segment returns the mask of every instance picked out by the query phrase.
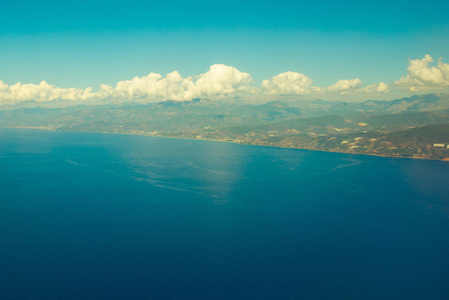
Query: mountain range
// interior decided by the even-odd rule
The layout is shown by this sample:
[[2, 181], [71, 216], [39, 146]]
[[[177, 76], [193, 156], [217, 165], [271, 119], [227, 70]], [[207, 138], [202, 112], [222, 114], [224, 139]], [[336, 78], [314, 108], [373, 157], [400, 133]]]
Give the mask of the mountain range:
[[39, 128], [61, 131], [92, 132], [132, 134], [226, 141], [248, 144], [377, 155], [435, 159], [449, 159], [449, 94], [425, 94], [400, 99], [380, 101], [349, 102], [318, 100], [302, 100], [274, 101], [266, 103], [249, 103], [238, 99], [215, 101], [204, 99], [196, 99], [189, 101], [167, 101], [146, 104], [130, 103], [91, 105], [79, 105], [59, 107], [53, 103], [29, 103], [18, 105], [0, 106], [0, 127], [16, 127]]

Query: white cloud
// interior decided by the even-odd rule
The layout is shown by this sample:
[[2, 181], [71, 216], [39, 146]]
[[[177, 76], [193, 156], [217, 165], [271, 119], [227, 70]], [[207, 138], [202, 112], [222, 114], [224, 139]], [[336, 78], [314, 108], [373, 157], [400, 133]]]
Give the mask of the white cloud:
[[210, 67], [209, 71], [199, 76], [195, 83], [196, 88], [204, 95], [224, 95], [231, 94], [235, 93], [239, 91], [247, 91], [249, 87], [247, 85], [252, 81], [250, 74], [241, 72], [235, 68], [221, 64], [217, 64]]
[[177, 71], [175, 71], [168, 74], [163, 78], [162, 75], [155, 73], [151, 73], [145, 76], [137, 77], [137, 76], [130, 80], [121, 81], [116, 84], [115, 88], [104, 85], [101, 88], [99, 96], [102, 97], [104, 92], [108, 97], [131, 99], [150, 98], [168, 100], [166, 99], [175, 100], [190, 100], [192, 97], [191, 93], [192, 93], [191, 89], [185, 87], [184, 81], [181, 76]]
[[354, 90], [355, 89], [361, 85], [361, 83], [360, 79], [356, 78], [358, 79], [352, 79], [348, 80], [346, 79], [342, 79], [338, 81], [334, 84], [328, 87], [327, 90], [330, 92], [346, 92], [350, 90]]
[[5, 102], [17, 102], [31, 100], [42, 102], [52, 101], [57, 99], [66, 100], [87, 100], [93, 96], [92, 89], [88, 88], [84, 89], [68, 88], [67, 89], [56, 87], [47, 83], [48, 82], [43, 81], [38, 84], [22, 84], [20, 82], [10, 86], [0, 80], [0, 101]]
[[313, 80], [309, 77], [303, 74], [294, 72], [286, 72], [277, 75], [268, 80], [263, 81], [260, 87], [260, 91], [263, 93], [273, 95], [311, 95], [334, 94], [340, 94], [344, 95], [353, 94], [380, 93], [385, 93], [389, 91], [389, 86], [382, 82], [368, 86], [364, 88], [360, 88], [362, 82], [359, 78], [353, 79], [341, 79], [334, 84], [328, 87], [320, 87], [312, 86]]
[[169, 73], [164, 77], [156, 73], [151, 73], [145, 76], [139, 77], [135, 77], [130, 80], [119, 81], [114, 87], [109, 85], [100, 84], [100, 90], [94, 94], [91, 88], [81, 89], [71, 88], [65, 89], [53, 86], [43, 81], [39, 84], [24, 84], [20, 83], [10, 86], [0, 81], [0, 103], [11, 103], [29, 100], [41, 102], [47, 102], [57, 100], [73, 100], [77, 101], [88, 100], [102, 100], [109, 99], [132, 100], [142, 100], [146, 101], [157, 100], [189, 100], [199, 97], [219, 97], [252, 91], [253, 87], [249, 85], [252, 80], [250, 74], [242, 72], [233, 67], [220, 64], [211, 65], [207, 72], [194, 77], [190, 77], [184, 78], [176, 71]]
[[309, 77], [303, 74], [295, 72], [288, 71], [277, 75], [268, 80], [264, 80], [261, 85], [261, 89], [263, 93], [269, 94], [290, 95], [305, 95], [310, 94], [314, 89], [310, 86], [312, 86], [313, 80]]
[[[282, 73], [262, 82], [258, 89], [253, 85], [251, 75], [240, 71], [233, 67], [220, 64], [211, 65], [208, 71], [200, 75], [183, 78], [177, 70], [163, 76], [157, 73], [149, 73], [148, 75], [118, 82], [114, 85], [101, 84], [98, 92], [93, 92], [91, 87], [85, 89], [69, 88], [60, 88], [43, 81], [38, 84], [26, 84], [18, 83], [10, 86], [0, 80], [0, 104], [13, 103], [30, 100], [41, 102], [48, 102], [58, 100], [89, 101], [128, 101], [149, 102], [167, 100], [173, 100], [182, 101], [197, 98], [218, 98], [228, 96], [233, 96], [252, 93], [257, 95], [347, 95], [351, 94], [356, 95], [371, 93], [385, 93], [389, 91], [389, 86], [382, 82], [362, 88], [360, 79], [342, 79], [327, 87], [319, 87], [313, 86], [313, 80], [304, 74], [290, 71]], [[432, 61], [429, 55], [422, 60], [411, 61], [408, 70], [410, 74], [399, 81], [403, 83], [407, 81], [413, 81], [415, 87], [426, 80], [426, 84], [432, 84], [447, 85], [449, 76], [449, 65], [439, 62], [438, 67], [428, 68], [428, 63]]]
[[115, 88], [107, 85], [101, 85], [98, 97], [107, 97], [131, 99], [139, 99], [144, 98], [166, 100], [189, 100], [199, 97], [216, 97], [235, 94], [241, 92], [247, 92], [251, 90], [249, 84], [252, 80], [250, 74], [241, 72], [235, 68], [220, 64], [216, 64], [211, 66], [208, 72], [197, 76], [184, 78], [176, 71], [169, 73], [164, 77], [160, 74], [154, 73], [141, 77], [135, 77], [131, 80], [121, 81], [116, 84]]
[[379, 83], [368, 86], [364, 88], [358, 89], [363, 93], [385, 93], [389, 92], [389, 85], [383, 82], [379, 82]]
[[407, 88], [413, 91], [423, 90], [435, 88], [443, 88], [449, 86], [449, 64], [443, 63], [441, 58], [439, 59], [436, 67], [428, 67], [434, 61], [432, 57], [428, 54], [422, 59], [410, 60], [409, 65], [407, 69], [407, 75], [402, 77], [394, 83], [402, 87]]

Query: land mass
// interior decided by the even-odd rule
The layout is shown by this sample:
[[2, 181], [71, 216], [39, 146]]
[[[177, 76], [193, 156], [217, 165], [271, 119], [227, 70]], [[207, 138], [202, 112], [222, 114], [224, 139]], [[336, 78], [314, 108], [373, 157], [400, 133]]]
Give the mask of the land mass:
[[0, 107], [0, 127], [29, 127], [63, 131], [133, 134], [233, 142], [245, 144], [316, 150], [398, 157], [449, 160], [449, 94], [428, 94], [387, 101], [342, 102], [318, 100], [302, 101], [275, 101], [262, 104], [252, 104], [242, 101], [212, 101], [205, 99], [197, 99], [190, 101], [168, 101], [147, 104], [83, 105], [55, 108], [31, 103], [30, 107]]

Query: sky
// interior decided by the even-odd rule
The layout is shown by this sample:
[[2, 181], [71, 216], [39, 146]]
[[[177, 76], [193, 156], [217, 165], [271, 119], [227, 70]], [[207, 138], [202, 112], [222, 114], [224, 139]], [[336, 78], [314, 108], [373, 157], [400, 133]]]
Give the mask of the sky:
[[300, 99], [316, 98], [346, 100], [391, 99], [419, 93], [448, 92], [449, 82], [449, 1], [252, 1], [131, 1], [47, 1], [17, 1], [2, 0], [0, 15], [0, 104], [32, 100], [38, 101], [110, 99], [187, 100], [197, 97], [217, 98], [233, 96], [272, 97], [294, 96]]

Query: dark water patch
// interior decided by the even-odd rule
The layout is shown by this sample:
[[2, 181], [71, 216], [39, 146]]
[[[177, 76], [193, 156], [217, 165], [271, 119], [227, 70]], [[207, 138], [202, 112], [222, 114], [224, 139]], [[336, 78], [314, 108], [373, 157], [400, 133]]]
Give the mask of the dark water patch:
[[445, 299], [449, 298], [449, 183], [449, 166], [443, 162], [386, 158], [248, 146], [234, 144], [129, 136], [51, 132], [9, 129], [0, 131], [0, 299]]

